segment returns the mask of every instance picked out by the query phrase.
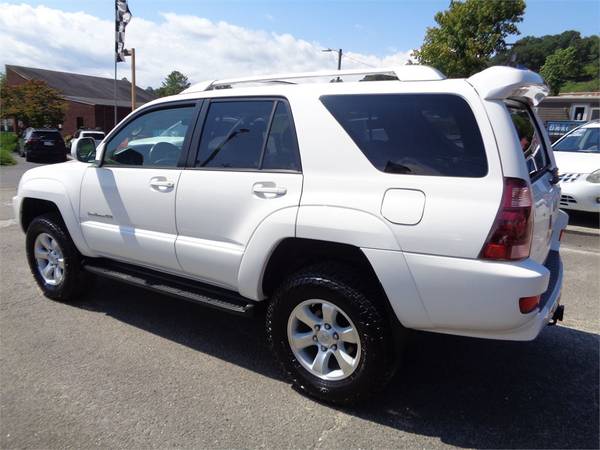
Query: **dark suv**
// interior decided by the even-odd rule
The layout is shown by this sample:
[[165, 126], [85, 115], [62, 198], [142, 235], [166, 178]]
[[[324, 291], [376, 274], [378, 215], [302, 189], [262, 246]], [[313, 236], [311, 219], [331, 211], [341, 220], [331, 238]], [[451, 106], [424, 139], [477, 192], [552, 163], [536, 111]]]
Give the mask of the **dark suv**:
[[25, 157], [27, 161], [38, 161], [42, 160], [47, 161], [65, 161], [67, 152], [64, 141], [59, 131], [55, 129], [40, 129], [30, 128], [26, 130], [20, 149], [20, 154]]

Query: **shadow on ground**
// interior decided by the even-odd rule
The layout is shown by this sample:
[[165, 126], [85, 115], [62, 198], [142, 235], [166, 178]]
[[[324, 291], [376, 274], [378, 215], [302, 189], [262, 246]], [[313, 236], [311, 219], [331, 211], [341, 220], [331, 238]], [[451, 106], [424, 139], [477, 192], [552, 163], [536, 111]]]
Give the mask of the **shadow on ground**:
[[[598, 335], [558, 326], [546, 329], [536, 341], [525, 343], [490, 341], [414, 332], [404, 357], [404, 366], [386, 391], [365, 405], [343, 410], [357, 417], [410, 433], [438, 437], [445, 443], [461, 447], [500, 448], [599, 448], [599, 407], [598, 398], [599, 344]], [[106, 280], [99, 280], [94, 291], [79, 307], [100, 312], [131, 325], [267, 376], [279, 379], [280, 373], [265, 344], [262, 316], [252, 319], [234, 316], [172, 299]]]

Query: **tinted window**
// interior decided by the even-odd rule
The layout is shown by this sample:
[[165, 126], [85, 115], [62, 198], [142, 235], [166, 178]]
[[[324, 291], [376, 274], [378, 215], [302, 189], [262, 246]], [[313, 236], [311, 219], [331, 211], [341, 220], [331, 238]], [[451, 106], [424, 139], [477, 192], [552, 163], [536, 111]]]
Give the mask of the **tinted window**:
[[62, 137], [59, 132], [53, 131], [34, 131], [32, 134], [33, 136], [38, 138], [42, 140], [48, 139], [49, 140], [62, 140]]
[[[179, 159], [186, 134], [193, 116], [194, 106], [159, 110], [150, 112], [135, 118], [117, 133], [107, 144], [104, 161], [108, 165], [127, 165], [142, 166], [175, 167]], [[174, 129], [178, 131], [163, 136], [164, 131]]]
[[402, 174], [466, 177], [484, 177], [487, 172], [487, 164], [483, 142], [473, 114], [467, 103], [458, 96], [442, 94], [370, 94], [368, 95], [339, 95], [322, 97], [321, 101], [350, 136], [373, 165], [381, 171]]
[[300, 164], [298, 158], [298, 150], [291, 119], [286, 104], [282, 102], [278, 102], [270, 128], [261, 169], [300, 170]]
[[580, 128], [575, 130], [553, 146], [554, 151], [581, 152], [596, 153], [600, 153], [600, 128]]
[[510, 104], [508, 107], [512, 121], [518, 136], [520, 145], [525, 157], [530, 176], [533, 177], [547, 168], [549, 162], [545, 148], [532, 116], [525, 106]]
[[196, 167], [242, 168], [247, 169], [258, 169], [273, 107], [273, 101], [228, 101], [226, 102], [211, 102], [205, 122], [196, 163]]

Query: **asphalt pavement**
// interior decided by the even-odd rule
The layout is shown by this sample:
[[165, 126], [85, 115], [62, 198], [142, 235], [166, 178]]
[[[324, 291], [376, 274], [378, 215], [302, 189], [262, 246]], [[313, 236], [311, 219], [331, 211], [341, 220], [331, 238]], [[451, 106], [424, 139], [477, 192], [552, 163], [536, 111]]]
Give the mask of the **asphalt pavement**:
[[266, 347], [262, 317], [247, 319], [222, 313], [105, 280], [98, 280], [80, 304], [68, 305], [44, 299], [31, 277], [24, 255], [24, 236], [14, 223], [10, 202], [20, 176], [31, 165], [19, 159], [19, 166], [0, 168], [0, 448], [155, 448], [190, 447], [283, 448], [424, 448], [452, 446], [470, 448], [599, 448], [599, 420], [600, 243], [597, 234], [566, 233], [562, 250], [565, 272], [562, 301], [566, 306], [564, 323], [546, 328], [534, 342], [500, 342], [413, 332], [399, 372], [388, 389], [365, 405], [339, 410], [299, 395], [283, 380]]

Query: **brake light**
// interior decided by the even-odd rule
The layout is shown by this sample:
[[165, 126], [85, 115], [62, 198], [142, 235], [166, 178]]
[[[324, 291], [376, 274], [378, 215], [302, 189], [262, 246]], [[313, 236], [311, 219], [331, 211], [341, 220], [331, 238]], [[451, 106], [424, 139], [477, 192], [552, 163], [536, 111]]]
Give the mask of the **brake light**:
[[529, 257], [532, 237], [532, 198], [530, 188], [525, 180], [514, 178], [505, 178], [501, 205], [498, 213], [488, 238], [480, 254], [480, 258], [495, 260], [515, 260], [524, 259]]
[[535, 296], [525, 297], [519, 299], [519, 308], [521, 313], [526, 314], [531, 312], [538, 308], [540, 301], [540, 295]]

